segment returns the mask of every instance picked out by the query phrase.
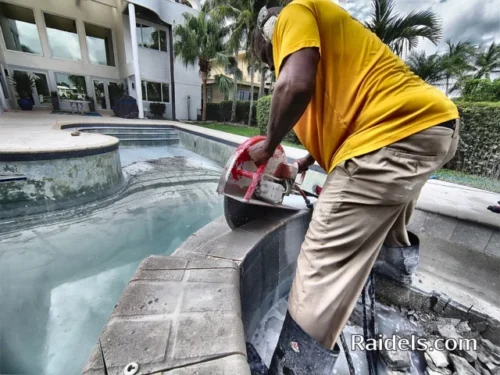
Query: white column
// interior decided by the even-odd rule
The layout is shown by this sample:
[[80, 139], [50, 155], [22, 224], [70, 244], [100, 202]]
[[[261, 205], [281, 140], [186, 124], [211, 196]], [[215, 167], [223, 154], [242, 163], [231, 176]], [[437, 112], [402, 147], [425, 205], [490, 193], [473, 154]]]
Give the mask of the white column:
[[139, 64], [138, 49], [137, 37], [136, 30], [136, 25], [135, 8], [134, 4], [130, 3], [128, 5], [130, 29], [132, 48], [133, 69], [134, 71], [136, 98], [138, 106], [139, 118], [144, 119], [144, 114], [142, 98], [142, 89]]

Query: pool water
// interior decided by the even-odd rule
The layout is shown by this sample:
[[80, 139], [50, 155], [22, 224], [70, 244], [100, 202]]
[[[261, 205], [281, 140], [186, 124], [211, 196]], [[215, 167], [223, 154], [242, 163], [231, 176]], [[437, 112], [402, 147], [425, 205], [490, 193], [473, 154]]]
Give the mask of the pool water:
[[[101, 331], [127, 283], [142, 260], [152, 254], [169, 255], [191, 234], [222, 214], [221, 200], [215, 193], [215, 183], [202, 183], [188, 186], [180, 185], [160, 194], [146, 191], [128, 198], [128, 204], [119, 201], [112, 205], [83, 217], [0, 236], [0, 374], [72, 375], [80, 373]], [[192, 157], [188, 162], [199, 167], [218, 168], [206, 160], [202, 160], [179, 148], [159, 148], [141, 159], [146, 160], [153, 157], [176, 156]], [[139, 148], [123, 152], [122, 159], [127, 163], [131, 163], [144, 153]]]

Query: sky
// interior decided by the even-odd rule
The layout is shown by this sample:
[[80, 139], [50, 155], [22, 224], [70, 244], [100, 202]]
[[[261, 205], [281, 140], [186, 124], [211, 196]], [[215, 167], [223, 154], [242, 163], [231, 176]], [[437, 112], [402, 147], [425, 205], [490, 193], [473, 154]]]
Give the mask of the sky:
[[[417, 50], [423, 49], [428, 53], [433, 53], [439, 50], [444, 51], [445, 41], [451, 38], [453, 42], [464, 41], [469, 41], [479, 45], [488, 45], [494, 41], [500, 44], [500, 0], [395, 0], [396, 5], [395, 10], [401, 14], [405, 14], [415, 10], [423, 10], [430, 9], [439, 15], [442, 21], [443, 33], [443, 38], [437, 47], [431, 42], [424, 40], [419, 43]], [[355, 17], [361, 21], [369, 19], [372, 11], [371, 0], [341, 0], [340, 4]]]

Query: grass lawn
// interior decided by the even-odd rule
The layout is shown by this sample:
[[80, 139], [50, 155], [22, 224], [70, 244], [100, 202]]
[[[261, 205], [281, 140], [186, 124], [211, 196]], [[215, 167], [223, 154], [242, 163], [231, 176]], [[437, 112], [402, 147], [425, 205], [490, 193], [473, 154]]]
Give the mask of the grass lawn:
[[[187, 122], [191, 124], [211, 129], [230, 133], [242, 136], [249, 137], [255, 136], [260, 134], [258, 127], [249, 127], [241, 125], [236, 125], [224, 123], [212, 122]], [[297, 144], [285, 141], [283, 141], [282, 144], [288, 146], [304, 149], [304, 148], [301, 144]]]
[[[500, 193], [500, 180], [485, 177], [481, 177], [446, 169], [442, 169], [435, 172], [433, 176], [435, 179], [480, 189], [493, 192]], [[241, 125], [236, 125], [224, 123], [210, 122], [188, 122], [191, 124], [238, 135], [242, 136], [251, 137], [259, 134], [259, 129], [256, 127], [249, 127]], [[282, 144], [293, 147], [305, 149], [302, 145], [284, 141]]]
[[436, 171], [433, 175], [436, 179], [453, 183], [466, 186], [480, 189], [493, 192], [500, 193], [500, 180], [485, 177], [481, 177], [451, 170], [443, 169]]

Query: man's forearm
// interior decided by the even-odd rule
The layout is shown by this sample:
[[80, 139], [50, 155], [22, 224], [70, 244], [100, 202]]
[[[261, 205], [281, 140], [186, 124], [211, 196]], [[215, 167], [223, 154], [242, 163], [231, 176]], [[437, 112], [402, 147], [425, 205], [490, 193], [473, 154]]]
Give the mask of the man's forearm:
[[269, 152], [272, 153], [288, 133], [294, 127], [305, 111], [313, 95], [313, 90], [304, 89], [300, 86], [294, 86], [293, 82], [286, 80], [278, 83], [275, 88], [271, 104], [270, 118], [269, 120], [267, 138], [267, 147]]

